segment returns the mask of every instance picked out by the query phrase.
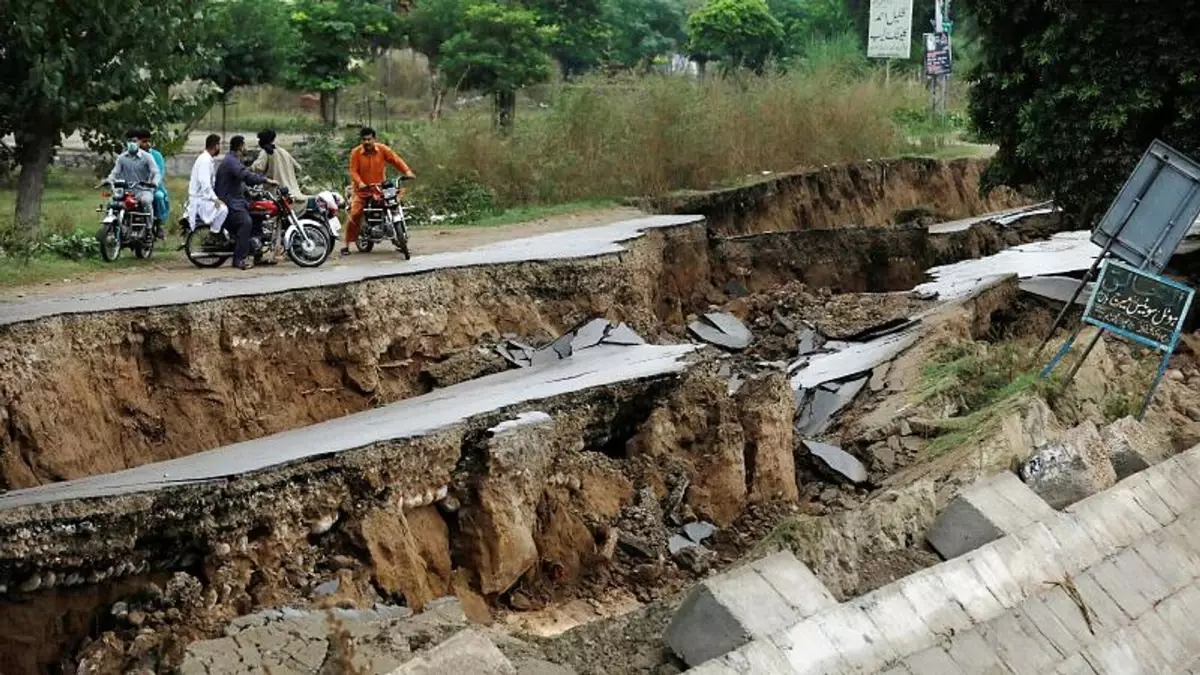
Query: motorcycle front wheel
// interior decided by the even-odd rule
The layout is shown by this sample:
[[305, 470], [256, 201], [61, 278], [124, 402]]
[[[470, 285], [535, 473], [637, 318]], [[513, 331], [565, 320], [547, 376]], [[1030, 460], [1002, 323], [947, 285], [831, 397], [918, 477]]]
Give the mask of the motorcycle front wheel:
[[315, 222], [301, 222], [300, 226], [304, 231], [293, 233], [286, 245], [286, 254], [297, 266], [309, 268], [318, 267], [324, 264], [331, 255], [333, 248], [332, 241], [326, 228]]
[[408, 243], [408, 234], [406, 228], [401, 227], [395, 238], [393, 238], [392, 242], [397, 251], [403, 254], [406, 260], [410, 260], [411, 256]]
[[106, 262], [114, 262], [119, 258], [121, 251], [121, 245], [119, 231], [119, 227], [115, 227], [109, 224], [103, 224], [99, 229], [96, 236], [100, 249], [102, 259]]
[[200, 268], [215, 268], [220, 266], [231, 256], [214, 251], [205, 249], [203, 243], [209, 232], [206, 227], [197, 227], [188, 234], [184, 246], [185, 255], [192, 264]]

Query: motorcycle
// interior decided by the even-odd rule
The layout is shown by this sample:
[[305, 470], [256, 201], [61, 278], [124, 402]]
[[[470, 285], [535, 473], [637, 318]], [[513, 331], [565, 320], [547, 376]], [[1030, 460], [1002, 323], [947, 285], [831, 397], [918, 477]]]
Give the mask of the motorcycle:
[[326, 228], [332, 242], [339, 241], [341, 224], [338, 213], [345, 208], [346, 203], [342, 196], [334, 191], [324, 190], [307, 200], [306, 206], [301, 218], [309, 218], [322, 223]]
[[111, 192], [104, 193], [104, 197], [110, 201], [98, 207], [97, 211], [105, 214], [96, 235], [103, 261], [112, 262], [118, 259], [123, 248], [131, 248], [138, 259], [149, 258], [153, 253], [156, 240], [153, 213], [149, 211], [143, 211], [135, 189], [153, 190], [155, 185], [148, 183], [138, 183], [134, 187], [123, 181], [111, 181]]
[[[293, 201], [286, 187], [270, 188], [255, 186], [248, 190], [252, 230], [250, 241], [250, 252], [256, 264], [261, 264], [267, 252], [281, 244], [288, 258], [299, 267], [317, 267], [325, 263], [332, 253], [334, 240], [330, 234], [327, 223], [311, 218], [307, 213], [297, 216], [292, 209]], [[184, 244], [185, 256], [198, 268], [217, 268], [233, 256], [236, 246], [236, 234], [225, 229], [219, 234], [212, 234], [207, 227], [199, 225], [188, 233]]]
[[[406, 260], [411, 258], [408, 244], [409, 236], [407, 221], [403, 206], [400, 202], [397, 183], [389, 180], [381, 184], [369, 184], [361, 197], [365, 200], [362, 225], [356, 243], [357, 250], [366, 253], [371, 252], [376, 244], [386, 239], [391, 241], [397, 250], [403, 254]], [[401, 177], [401, 182], [408, 179]]]

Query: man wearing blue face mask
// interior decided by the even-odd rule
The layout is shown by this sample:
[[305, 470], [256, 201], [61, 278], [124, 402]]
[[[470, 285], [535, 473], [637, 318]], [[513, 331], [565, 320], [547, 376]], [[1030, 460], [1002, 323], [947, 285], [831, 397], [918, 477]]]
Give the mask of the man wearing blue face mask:
[[160, 240], [164, 238], [164, 230], [163, 226], [170, 214], [169, 197], [166, 188], [165, 173], [166, 169], [164, 157], [152, 144], [150, 131], [140, 128], [137, 132], [140, 149], [150, 154], [157, 166], [161, 180], [154, 193], [154, 215], [156, 236]]
[[116, 181], [124, 181], [137, 197], [142, 211], [153, 214], [154, 210], [154, 192], [161, 184], [162, 178], [154, 158], [140, 148], [137, 130], [130, 130], [126, 135], [127, 141], [123, 152], [117, 156], [113, 169], [105, 180], [99, 185], [110, 184]]

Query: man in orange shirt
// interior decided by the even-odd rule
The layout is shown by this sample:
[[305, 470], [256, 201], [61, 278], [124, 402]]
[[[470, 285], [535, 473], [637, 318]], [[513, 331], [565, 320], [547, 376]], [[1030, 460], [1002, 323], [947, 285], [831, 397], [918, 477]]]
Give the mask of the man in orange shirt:
[[342, 256], [350, 255], [350, 244], [357, 240], [362, 220], [365, 203], [365, 191], [368, 185], [384, 183], [386, 176], [386, 168], [389, 163], [408, 178], [415, 178], [415, 175], [401, 157], [386, 145], [376, 142], [376, 133], [371, 127], [363, 127], [360, 132], [360, 145], [353, 150], [350, 156], [350, 175], [355, 193], [345, 234], [344, 247], [341, 252]]

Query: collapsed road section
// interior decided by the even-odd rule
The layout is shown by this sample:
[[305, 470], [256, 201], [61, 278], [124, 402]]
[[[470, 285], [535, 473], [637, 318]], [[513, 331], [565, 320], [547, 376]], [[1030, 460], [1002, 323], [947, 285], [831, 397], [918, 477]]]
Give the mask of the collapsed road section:
[[[18, 671], [36, 670], [75, 654], [88, 635], [134, 625], [133, 612], [104, 610], [131, 594], [158, 589], [135, 622], [144, 647], [153, 641], [157, 667], [177, 662], [187, 641], [216, 634], [228, 620], [263, 607], [323, 602], [336, 607], [400, 601], [415, 609], [446, 593], [521, 606], [512, 589], [565, 588], [625, 556], [653, 560], [694, 548], [658, 540], [662, 524], [731, 526], [752, 504], [794, 503], [800, 493], [794, 428], [799, 382], [759, 357], [731, 362], [685, 342], [689, 330], [734, 351], [759, 338], [760, 319], [734, 307], [779, 270], [794, 232], [714, 240], [699, 219], [675, 216], [539, 237], [447, 256], [437, 273], [413, 274], [438, 263], [339, 272], [356, 278], [272, 278], [269, 295], [243, 281], [5, 307], [3, 341], [5, 484], [18, 489], [0, 497], [0, 581], [4, 594], [0, 657]], [[845, 245], [800, 250], [786, 265], [829, 265], [838, 258], [846, 271], [892, 264], [906, 271], [845, 287], [857, 291], [907, 290], [925, 279], [924, 269], [1002, 250], [1053, 227], [1034, 216], [1005, 225], [983, 222], [936, 237], [920, 227], [879, 227], [890, 249], [886, 257], [857, 246], [862, 230], [844, 229]], [[581, 328], [552, 359], [528, 351], [573, 324]], [[840, 336], [847, 347], [891, 335], [856, 328]], [[639, 563], [621, 573], [645, 581], [650, 571]], [[599, 314], [614, 322], [599, 331], [584, 320]], [[812, 353], [790, 370], [820, 369]], [[747, 324], [713, 310], [711, 304], [741, 313]], [[837, 356], [837, 340], [821, 346], [823, 359]]]

